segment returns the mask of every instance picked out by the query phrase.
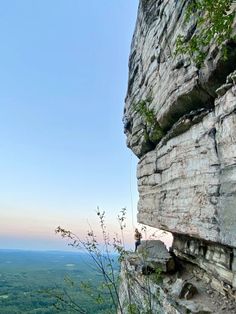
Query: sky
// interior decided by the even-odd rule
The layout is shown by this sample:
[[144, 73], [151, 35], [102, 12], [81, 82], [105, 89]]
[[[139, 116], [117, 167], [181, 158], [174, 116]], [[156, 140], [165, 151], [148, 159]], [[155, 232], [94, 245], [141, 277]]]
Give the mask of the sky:
[[117, 214], [121, 208], [127, 207], [127, 223], [130, 227], [136, 225], [137, 200], [136, 173], [137, 159], [126, 146], [123, 132], [122, 117], [128, 77], [128, 60], [132, 35], [134, 30], [138, 4], [138, 0], [92, 0], [88, 1], [76, 0], [10, 0], [1, 2], [0, 19], [0, 91], [0, 175], [0, 248], [35, 249], [66, 249], [66, 243], [53, 233], [58, 225], [74, 231], [81, 236], [89, 229], [89, 224], [96, 230], [96, 207], [106, 211], [107, 222], [113, 231], [117, 228]]

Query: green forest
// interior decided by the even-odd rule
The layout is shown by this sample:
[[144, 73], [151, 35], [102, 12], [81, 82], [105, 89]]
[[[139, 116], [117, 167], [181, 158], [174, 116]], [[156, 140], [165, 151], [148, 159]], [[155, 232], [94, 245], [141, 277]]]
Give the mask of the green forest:
[[[27, 313], [47, 314], [60, 313], [94, 313], [101, 314], [115, 312], [108, 293], [106, 291], [102, 285], [102, 277], [94, 266], [90, 257], [84, 253], [58, 252], [51, 251], [46, 252], [0, 250], [0, 313], [4, 314]], [[116, 271], [118, 275], [118, 263]]]

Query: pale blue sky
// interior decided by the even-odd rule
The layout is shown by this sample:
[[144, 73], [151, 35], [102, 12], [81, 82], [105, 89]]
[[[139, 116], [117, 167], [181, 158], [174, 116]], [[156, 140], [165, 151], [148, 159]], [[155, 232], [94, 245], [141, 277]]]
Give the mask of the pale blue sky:
[[138, 0], [131, 0], [10, 0], [1, 2], [0, 17], [0, 84], [1, 88], [0, 97], [1, 112], [0, 117], [0, 211], [0, 248], [17, 248], [54, 249], [63, 248], [64, 244], [56, 240], [53, 233], [58, 224], [83, 232], [87, 227], [86, 220], [93, 221], [94, 213], [97, 205], [105, 209], [112, 222], [120, 208], [126, 206], [131, 220], [131, 203], [130, 186], [131, 184], [135, 215], [137, 197], [135, 171], [136, 159], [126, 147], [122, 123], [123, 106], [127, 83], [129, 50], [137, 12]]

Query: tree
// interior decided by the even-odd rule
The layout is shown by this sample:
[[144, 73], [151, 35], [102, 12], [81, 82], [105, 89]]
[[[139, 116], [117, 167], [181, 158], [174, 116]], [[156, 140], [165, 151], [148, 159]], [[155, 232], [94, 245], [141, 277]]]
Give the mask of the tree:
[[[158, 297], [151, 293], [151, 277], [145, 277], [143, 290], [144, 289], [145, 293], [141, 301], [140, 297], [135, 295], [135, 290], [133, 286], [137, 283], [136, 278], [130, 270], [128, 262], [128, 256], [132, 253], [125, 249], [124, 229], [126, 228], [126, 209], [123, 207], [118, 216], [120, 235], [116, 234], [111, 240], [105, 221], [105, 212], [97, 208], [97, 214], [102, 235], [102, 243], [98, 242], [97, 237], [91, 227], [84, 241], [72, 232], [61, 227], [57, 227], [56, 232], [69, 241], [69, 245], [77, 249], [83, 249], [90, 256], [97, 271], [101, 274], [103, 279], [101, 283], [100, 288], [92, 286], [90, 282], [80, 282], [80, 288], [91, 297], [91, 301], [95, 301], [98, 305], [109, 301], [110, 306], [110, 310], [100, 313], [116, 313], [117, 311], [121, 314], [125, 313], [134, 314], [144, 313], [153, 314], [157, 312], [152, 310], [153, 299]], [[64, 289], [57, 295], [51, 294], [58, 301], [55, 305], [59, 310], [69, 308], [78, 313], [87, 313], [85, 309], [79, 304], [79, 298], [72, 298], [70, 294]], [[122, 269], [127, 289], [127, 294], [126, 303], [124, 304], [120, 296], [120, 266], [122, 262]], [[159, 268], [155, 274], [155, 279], [160, 278]], [[74, 281], [69, 278], [68, 284], [75, 285]], [[148, 257], [144, 254], [139, 256], [144, 260]]]
[[[59, 226], [55, 231], [57, 233], [69, 240], [69, 245], [77, 249], [81, 249], [88, 253], [95, 266], [97, 271], [102, 275], [103, 280], [102, 280], [100, 292], [95, 295], [93, 287], [87, 282], [80, 283], [81, 287], [87, 293], [92, 296], [92, 299], [99, 303], [108, 302], [111, 304], [111, 313], [115, 312], [118, 307], [122, 314], [122, 307], [119, 296], [119, 278], [117, 270], [117, 261], [122, 261], [127, 253], [124, 244], [124, 236], [123, 231], [126, 226], [126, 208], [122, 209], [118, 218], [121, 234], [120, 238], [117, 234], [111, 241], [105, 222], [105, 212], [97, 208], [97, 214], [102, 234], [102, 243], [98, 243], [97, 237], [91, 227], [87, 234], [85, 241], [72, 232]], [[72, 307], [74, 311], [81, 313], [86, 313], [86, 310], [81, 308], [75, 300], [71, 300], [69, 295], [65, 292], [56, 297], [59, 303]], [[106, 300], [104, 300], [104, 295], [106, 295]]]
[[[233, 35], [233, 23], [235, 16], [235, 9], [233, 6], [234, 0], [191, 0], [187, 8], [185, 18], [185, 22], [187, 22], [191, 19], [195, 20], [195, 30], [189, 38], [180, 35], [177, 39], [176, 46], [176, 54], [186, 54], [191, 57], [198, 67], [200, 67], [204, 61], [209, 51], [210, 44], [216, 44], [221, 51], [224, 58], [227, 58], [227, 50], [226, 43]], [[235, 35], [233, 39], [235, 40]]]

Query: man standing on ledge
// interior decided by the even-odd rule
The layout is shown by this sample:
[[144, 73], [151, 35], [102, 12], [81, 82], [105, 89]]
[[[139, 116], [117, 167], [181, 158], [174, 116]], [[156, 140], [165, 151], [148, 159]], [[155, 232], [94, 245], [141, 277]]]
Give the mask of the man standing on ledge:
[[142, 234], [139, 232], [137, 228], [136, 227], [134, 235], [135, 243], [135, 253], [138, 247], [141, 243]]

